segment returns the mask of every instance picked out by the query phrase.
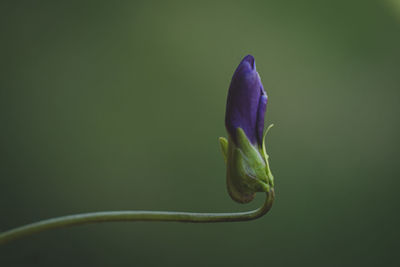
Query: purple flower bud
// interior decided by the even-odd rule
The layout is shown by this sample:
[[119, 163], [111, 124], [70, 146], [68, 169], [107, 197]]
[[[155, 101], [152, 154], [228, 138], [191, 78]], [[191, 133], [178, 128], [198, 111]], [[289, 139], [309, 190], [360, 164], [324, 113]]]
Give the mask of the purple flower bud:
[[240, 63], [233, 75], [228, 94], [225, 121], [226, 129], [233, 140], [237, 145], [237, 128], [241, 127], [244, 131], [247, 137], [253, 145], [262, 145], [262, 141], [264, 126], [264, 118], [266, 110], [267, 100], [267, 96], [262, 84], [258, 73], [255, 66], [255, 60], [253, 56], [247, 54]]

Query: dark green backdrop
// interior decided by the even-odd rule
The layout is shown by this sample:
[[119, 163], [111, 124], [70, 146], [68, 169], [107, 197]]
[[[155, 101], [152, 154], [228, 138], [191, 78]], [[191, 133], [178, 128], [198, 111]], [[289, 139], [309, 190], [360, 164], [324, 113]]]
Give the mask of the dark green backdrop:
[[84, 226], [46, 232], [0, 247], [0, 266], [329, 266], [398, 266], [400, 231], [399, 203], [400, 23], [400, 4], [398, 0], [376, 1], [259, 1], [105, 1], [79, 2], [3, 1], [0, 5], [0, 231], [41, 219], [80, 212], [126, 209], [201, 211], [231, 211], [255, 208], [263, 202], [262, 195], [249, 205], [239, 205], [230, 200], [225, 187], [225, 170], [217, 139], [225, 134], [224, 115], [227, 90], [232, 73], [243, 56], [249, 53], [256, 57], [257, 67], [269, 96], [267, 122], [275, 124], [268, 137], [268, 149], [276, 182], [277, 199], [272, 211], [263, 218], [253, 222], [217, 224], [138, 223], [113, 223]]

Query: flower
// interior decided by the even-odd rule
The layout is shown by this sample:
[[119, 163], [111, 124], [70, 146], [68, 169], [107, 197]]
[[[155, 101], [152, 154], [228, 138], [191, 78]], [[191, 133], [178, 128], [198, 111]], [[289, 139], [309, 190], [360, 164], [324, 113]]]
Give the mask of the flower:
[[262, 84], [258, 73], [255, 66], [255, 60], [253, 56], [247, 55], [240, 63], [233, 76], [229, 89], [227, 101], [225, 123], [228, 132], [236, 143], [236, 129], [240, 127], [243, 129], [252, 144], [256, 144], [261, 145], [264, 126], [264, 118], [266, 110], [267, 100], [267, 96]]
[[253, 199], [256, 192], [269, 192], [274, 185], [272, 174], [270, 170], [265, 145], [265, 136], [271, 126], [267, 129], [264, 128], [264, 120], [267, 103], [267, 95], [264, 89], [259, 75], [256, 70], [254, 57], [248, 54], [240, 63], [233, 76], [228, 92], [225, 121], [225, 125], [228, 133], [228, 140], [222, 137], [219, 140], [226, 164], [227, 168], [227, 185], [228, 191], [232, 199], [243, 204], [249, 202]]

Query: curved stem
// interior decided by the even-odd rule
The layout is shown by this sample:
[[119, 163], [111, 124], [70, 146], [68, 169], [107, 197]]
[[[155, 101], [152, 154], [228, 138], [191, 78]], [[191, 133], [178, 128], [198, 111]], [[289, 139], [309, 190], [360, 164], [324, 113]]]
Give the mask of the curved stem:
[[36, 233], [51, 229], [60, 228], [69, 226], [103, 222], [132, 221], [161, 221], [165, 222], [169, 221], [180, 222], [203, 223], [224, 222], [246, 221], [256, 219], [262, 216], [268, 212], [272, 206], [274, 199], [274, 191], [272, 188], [267, 195], [264, 204], [259, 208], [252, 211], [232, 213], [205, 213], [183, 212], [148, 211], [116, 211], [96, 212], [71, 215], [48, 219], [23, 226], [1, 233], [0, 234], [0, 245], [4, 244], [11, 241]]

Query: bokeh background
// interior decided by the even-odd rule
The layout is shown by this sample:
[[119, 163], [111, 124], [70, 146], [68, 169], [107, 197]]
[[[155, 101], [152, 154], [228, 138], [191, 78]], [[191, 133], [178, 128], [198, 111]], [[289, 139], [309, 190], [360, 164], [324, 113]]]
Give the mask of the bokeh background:
[[1, 48], [0, 79], [0, 231], [49, 217], [92, 211], [134, 209], [222, 212], [254, 209], [263, 202], [263, 194], [249, 205], [236, 204], [228, 196], [225, 186], [225, 170], [217, 139], [225, 135], [224, 118], [227, 89], [234, 70], [244, 55], [253, 54], [269, 97], [267, 122], [275, 124], [268, 137], [268, 150], [276, 183], [277, 199], [271, 212], [257, 221], [240, 223], [205, 224], [153, 223], [111, 223], [82, 226], [45, 232], [0, 247], [0, 266], [323, 266], [399, 266], [400, 232], [399, 200], [400, 70], [400, 1], [261, 1], [96, 1], [88, 2], [2, 1], [0, 5]]

